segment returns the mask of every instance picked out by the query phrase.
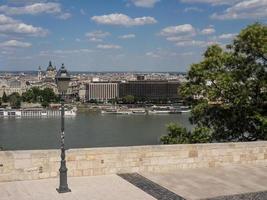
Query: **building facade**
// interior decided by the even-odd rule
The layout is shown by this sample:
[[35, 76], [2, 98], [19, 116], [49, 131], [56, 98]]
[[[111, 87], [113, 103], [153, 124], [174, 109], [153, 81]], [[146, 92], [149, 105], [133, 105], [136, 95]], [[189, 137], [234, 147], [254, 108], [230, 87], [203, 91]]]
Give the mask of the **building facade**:
[[96, 83], [87, 83], [86, 86], [86, 100], [88, 101], [93, 99], [96, 100], [105, 100], [114, 99], [118, 97], [119, 96], [118, 83], [104, 82], [98, 82]]
[[141, 81], [131, 81], [124, 83], [120, 83], [119, 86], [119, 97], [122, 98], [128, 95], [131, 95], [138, 98], [143, 99], [141, 98], [147, 99], [151, 99], [155, 100], [160, 99], [177, 99], [178, 97], [178, 92], [179, 82], [177, 81], [148, 81], [145, 80]]
[[2, 97], [4, 93], [8, 96], [9, 95], [10, 95], [15, 92], [20, 94], [20, 95], [24, 92], [26, 91], [26, 84], [23, 82], [19, 80], [15, 79], [10, 79], [12, 80], [1, 80], [0, 83], [0, 97]]

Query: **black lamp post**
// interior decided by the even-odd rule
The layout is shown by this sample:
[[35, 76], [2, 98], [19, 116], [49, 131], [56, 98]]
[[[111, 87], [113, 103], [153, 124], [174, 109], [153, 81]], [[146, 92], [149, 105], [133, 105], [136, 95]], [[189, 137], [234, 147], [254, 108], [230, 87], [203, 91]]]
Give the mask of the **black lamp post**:
[[58, 193], [63, 193], [70, 192], [72, 191], [68, 188], [67, 179], [67, 170], [65, 156], [64, 134], [64, 98], [68, 88], [70, 80], [70, 76], [65, 68], [64, 64], [63, 63], [61, 67], [58, 71], [56, 75], [56, 81], [58, 88], [58, 90], [61, 95], [61, 163], [59, 171], [60, 173], [60, 183], [59, 188], [57, 188]]

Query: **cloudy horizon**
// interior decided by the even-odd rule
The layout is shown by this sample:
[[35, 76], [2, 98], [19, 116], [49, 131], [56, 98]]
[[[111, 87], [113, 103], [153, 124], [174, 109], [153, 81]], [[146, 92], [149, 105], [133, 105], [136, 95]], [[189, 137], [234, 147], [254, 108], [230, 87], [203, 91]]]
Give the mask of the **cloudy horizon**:
[[171, 71], [184, 72], [194, 63], [199, 62], [205, 49], [212, 44], [218, 44], [222, 46], [229, 44], [238, 33], [249, 24], [256, 22], [266, 23], [267, 11], [267, 0], [132, 0], [123, 0], [107, 3], [103, 0], [94, 1], [70, 0], [63, 1], [57, 0], [53, 1], [37, 0], [32, 1], [0, 0], [0, 71], [20, 71], [37, 70], [38, 66], [45, 68], [50, 60], [58, 67], [63, 63], [72, 71]]

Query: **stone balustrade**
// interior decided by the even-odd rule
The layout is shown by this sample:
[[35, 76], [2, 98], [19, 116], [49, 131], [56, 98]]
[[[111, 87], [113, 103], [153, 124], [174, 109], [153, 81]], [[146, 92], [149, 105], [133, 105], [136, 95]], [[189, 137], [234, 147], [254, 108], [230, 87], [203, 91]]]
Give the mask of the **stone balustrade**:
[[[92, 148], [74, 149], [70, 149], [66, 152], [66, 156], [68, 172], [68, 176], [83, 176], [102, 175], [119, 173], [144, 172], [168, 172], [181, 169], [217, 167], [235, 164], [255, 164], [260, 163], [267, 164], [267, 142], [262, 141], [258, 142], [236, 143], [189, 144], [187, 145], [165, 145], [143, 146], [121, 147]], [[35, 179], [49, 178], [58, 176], [60, 163], [60, 150], [24, 150], [22, 151], [0, 151], [0, 181], [30, 180]]]

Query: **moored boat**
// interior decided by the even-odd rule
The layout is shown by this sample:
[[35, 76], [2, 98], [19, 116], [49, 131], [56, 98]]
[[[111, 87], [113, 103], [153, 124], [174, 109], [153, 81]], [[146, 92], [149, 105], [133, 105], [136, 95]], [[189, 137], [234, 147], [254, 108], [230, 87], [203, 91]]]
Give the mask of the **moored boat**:
[[[48, 109], [32, 108], [30, 109], [0, 109], [0, 117], [47, 117], [60, 116], [61, 114], [61, 110], [59, 109]], [[65, 116], [76, 116], [77, 114], [77, 110], [74, 108], [70, 109], [66, 109], [65, 112]]]

